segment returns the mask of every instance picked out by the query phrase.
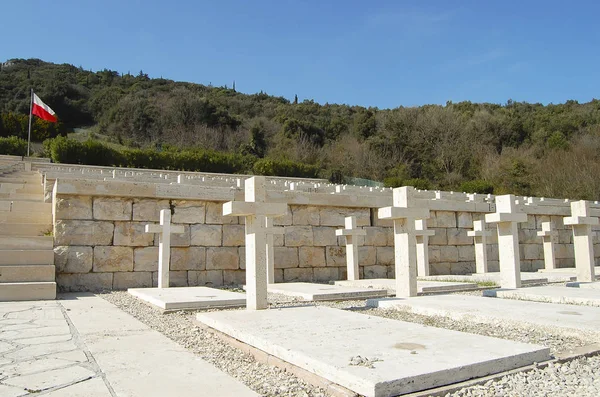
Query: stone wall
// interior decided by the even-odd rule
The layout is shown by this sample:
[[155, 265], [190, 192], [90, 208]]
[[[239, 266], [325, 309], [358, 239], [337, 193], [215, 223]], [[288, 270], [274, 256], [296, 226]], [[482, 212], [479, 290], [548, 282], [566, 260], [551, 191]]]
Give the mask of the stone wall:
[[[157, 286], [158, 237], [144, 232], [144, 226], [149, 223], [157, 223], [160, 209], [172, 209], [172, 223], [184, 225], [185, 233], [171, 236], [171, 285], [176, 286], [216, 286], [245, 284], [244, 218], [221, 216], [223, 202], [142, 198], [59, 195], [54, 198], [55, 262], [59, 287], [63, 290], [98, 290]], [[335, 230], [343, 226], [345, 216], [356, 215], [358, 227], [364, 227], [367, 233], [359, 250], [361, 278], [394, 278], [393, 234], [390, 222], [377, 220], [376, 209], [291, 205], [287, 215], [274, 221], [275, 226], [285, 226], [285, 234], [274, 237], [275, 282], [310, 281], [324, 282], [346, 278], [344, 239], [335, 236]], [[466, 232], [472, 229], [472, 221], [483, 218], [483, 213], [432, 211], [427, 226], [437, 233], [428, 240], [431, 274], [462, 274], [475, 272], [473, 239]], [[564, 227], [560, 216], [529, 215], [528, 222], [520, 226], [522, 270], [533, 271], [544, 267], [541, 239], [536, 233], [543, 221], [555, 221], [559, 233], [556, 254], [559, 267], [574, 266], [571, 230]], [[498, 271], [498, 249], [493, 235], [488, 248], [489, 271]]]

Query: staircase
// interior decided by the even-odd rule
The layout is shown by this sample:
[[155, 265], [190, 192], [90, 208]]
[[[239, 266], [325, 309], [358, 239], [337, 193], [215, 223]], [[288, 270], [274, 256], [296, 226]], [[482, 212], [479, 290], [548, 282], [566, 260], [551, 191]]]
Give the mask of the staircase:
[[52, 204], [43, 202], [43, 189], [41, 176], [38, 172], [24, 171], [24, 163], [0, 161], [0, 301], [17, 301], [55, 299], [56, 291], [52, 228]]

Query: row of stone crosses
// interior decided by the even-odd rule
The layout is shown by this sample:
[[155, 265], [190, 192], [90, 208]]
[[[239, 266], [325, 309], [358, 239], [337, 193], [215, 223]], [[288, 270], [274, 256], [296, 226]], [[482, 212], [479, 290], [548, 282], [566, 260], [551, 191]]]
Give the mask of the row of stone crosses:
[[[229, 201], [223, 205], [223, 216], [245, 216], [246, 279], [247, 309], [258, 310], [267, 308], [267, 285], [274, 283], [273, 234], [283, 234], [283, 227], [273, 227], [273, 219], [287, 214], [287, 203], [267, 203], [265, 178], [256, 176], [245, 180], [245, 201]], [[427, 239], [436, 232], [426, 229], [426, 221], [430, 216], [429, 209], [415, 207], [414, 190], [411, 186], [393, 189], [393, 206], [378, 209], [378, 219], [393, 220], [394, 235], [396, 297], [417, 296], [417, 276], [429, 276]], [[485, 221], [474, 221], [474, 230], [468, 232], [469, 236], [474, 237], [476, 260], [476, 272], [487, 273], [486, 239], [491, 233], [485, 230], [485, 223], [497, 223], [501, 287], [506, 288], [517, 288], [521, 287], [519, 246], [517, 223], [527, 222], [527, 214], [517, 212], [514, 195], [496, 196], [496, 213], [485, 214]], [[564, 218], [564, 224], [573, 228], [577, 280], [583, 282], [594, 281], [594, 259], [592, 226], [598, 225], [598, 218], [590, 216], [590, 207], [587, 201], [571, 202], [572, 216]], [[146, 232], [159, 234], [159, 259], [158, 288], [169, 288], [170, 234], [184, 232], [183, 226], [171, 224], [171, 210], [160, 210], [160, 225], [146, 225]], [[356, 217], [345, 217], [345, 229], [336, 230], [336, 236], [345, 236], [348, 273], [348, 280], [359, 279], [358, 237], [366, 235], [366, 230], [356, 228]], [[545, 264], [547, 269], [555, 269], [555, 260], [552, 236], [557, 232], [551, 230], [551, 222], [544, 222], [538, 236], [543, 238]]]

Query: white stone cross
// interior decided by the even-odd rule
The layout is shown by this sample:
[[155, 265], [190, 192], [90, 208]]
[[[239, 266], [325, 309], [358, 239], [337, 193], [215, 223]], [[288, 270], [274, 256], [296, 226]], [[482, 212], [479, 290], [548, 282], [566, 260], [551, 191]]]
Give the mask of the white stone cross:
[[346, 236], [346, 250], [347, 272], [347, 280], [359, 280], [359, 268], [358, 245], [358, 236], [365, 236], [367, 232], [363, 229], [358, 229], [357, 227], [356, 216], [345, 217], [345, 229], [339, 229], [335, 231], [337, 236]]
[[527, 214], [517, 212], [517, 209], [514, 195], [503, 195], [496, 197], [496, 213], [486, 214], [484, 219], [488, 223], [497, 223], [498, 233], [499, 261], [501, 277], [501, 287], [506, 288], [521, 288], [519, 241], [517, 223], [527, 222]]
[[273, 227], [273, 217], [265, 217], [265, 228], [264, 232], [266, 233], [266, 252], [267, 274], [267, 280], [268, 284], [275, 284], [274, 271], [274, 234], [282, 235], [286, 233], [283, 227]]
[[267, 217], [276, 217], [285, 215], [287, 211], [287, 203], [266, 203], [266, 178], [261, 176], [256, 176], [245, 180], [245, 201], [231, 201], [223, 204], [223, 216], [245, 216], [246, 291], [247, 310], [259, 310], [268, 308], [267, 295], [267, 287], [268, 286], [266, 236], [273, 232], [272, 228], [267, 228]]
[[485, 223], [482, 219], [473, 221], [473, 226], [474, 230], [466, 232], [469, 237], [474, 237], [475, 252], [476, 268], [476, 273], [488, 273], [487, 252], [487, 237], [491, 236], [491, 232], [485, 229]]
[[158, 273], [158, 288], [169, 288], [170, 250], [170, 235], [173, 233], [179, 234], [184, 233], [184, 227], [181, 225], [171, 225], [171, 213], [170, 209], [162, 209], [160, 212], [160, 225], [151, 224], [145, 225], [145, 232], [150, 233], [159, 234], [159, 250]]
[[554, 230], [552, 230], [552, 222], [542, 222], [542, 230], [537, 232], [537, 236], [542, 237], [543, 239], [543, 244], [545, 267], [546, 270], [552, 270], [556, 268], [555, 254], [554, 249], [554, 240], [558, 233]]
[[417, 262], [417, 275], [423, 277], [430, 275], [429, 258], [428, 254], [429, 252], [428, 243], [429, 237], [434, 236], [435, 234], [435, 230], [428, 230], [426, 220], [422, 219], [417, 219], [415, 222], [416, 250]]
[[415, 191], [414, 187], [405, 187], [407, 186], [393, 189], [393, 206], [389, 207], [379, 208], [378, 213], [378, 219], [388, 219], [393, 220], [394, 226], [395, 276], [396, 274], [396, 296], [403, 297], [417, 296], [417, 279], [415, 219], [425, 219], [429, 218], [429, 209], [425, 208], [416, 208]]
[[600, 224], [598, 218], [590, 216], [590, 202], [582, 200], [575, 202], [571, 202], [571, 217], [564, 217], [564, 225], [571, 225], [573, 229], [575, 258], [577, 281], [584, 282], [591, 282], [595, 281], [595, 267], [592, 226]]

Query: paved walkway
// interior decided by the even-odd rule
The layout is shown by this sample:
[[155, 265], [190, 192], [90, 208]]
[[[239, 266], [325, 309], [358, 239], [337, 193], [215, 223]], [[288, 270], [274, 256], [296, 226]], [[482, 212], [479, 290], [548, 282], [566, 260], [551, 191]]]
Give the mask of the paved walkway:
[[158, 332], [153, 330], [108, 302], [91, 294], [70, 294], [57, 301], [17, 302], [0, 302], [0, 397], [14, 397], [31, 395], [57, 397], [138, 397], [153, 397], [201, 395], [208, 396], [244, 396], [254, 397], [258, 395], [236, 380], [207, 363]]

